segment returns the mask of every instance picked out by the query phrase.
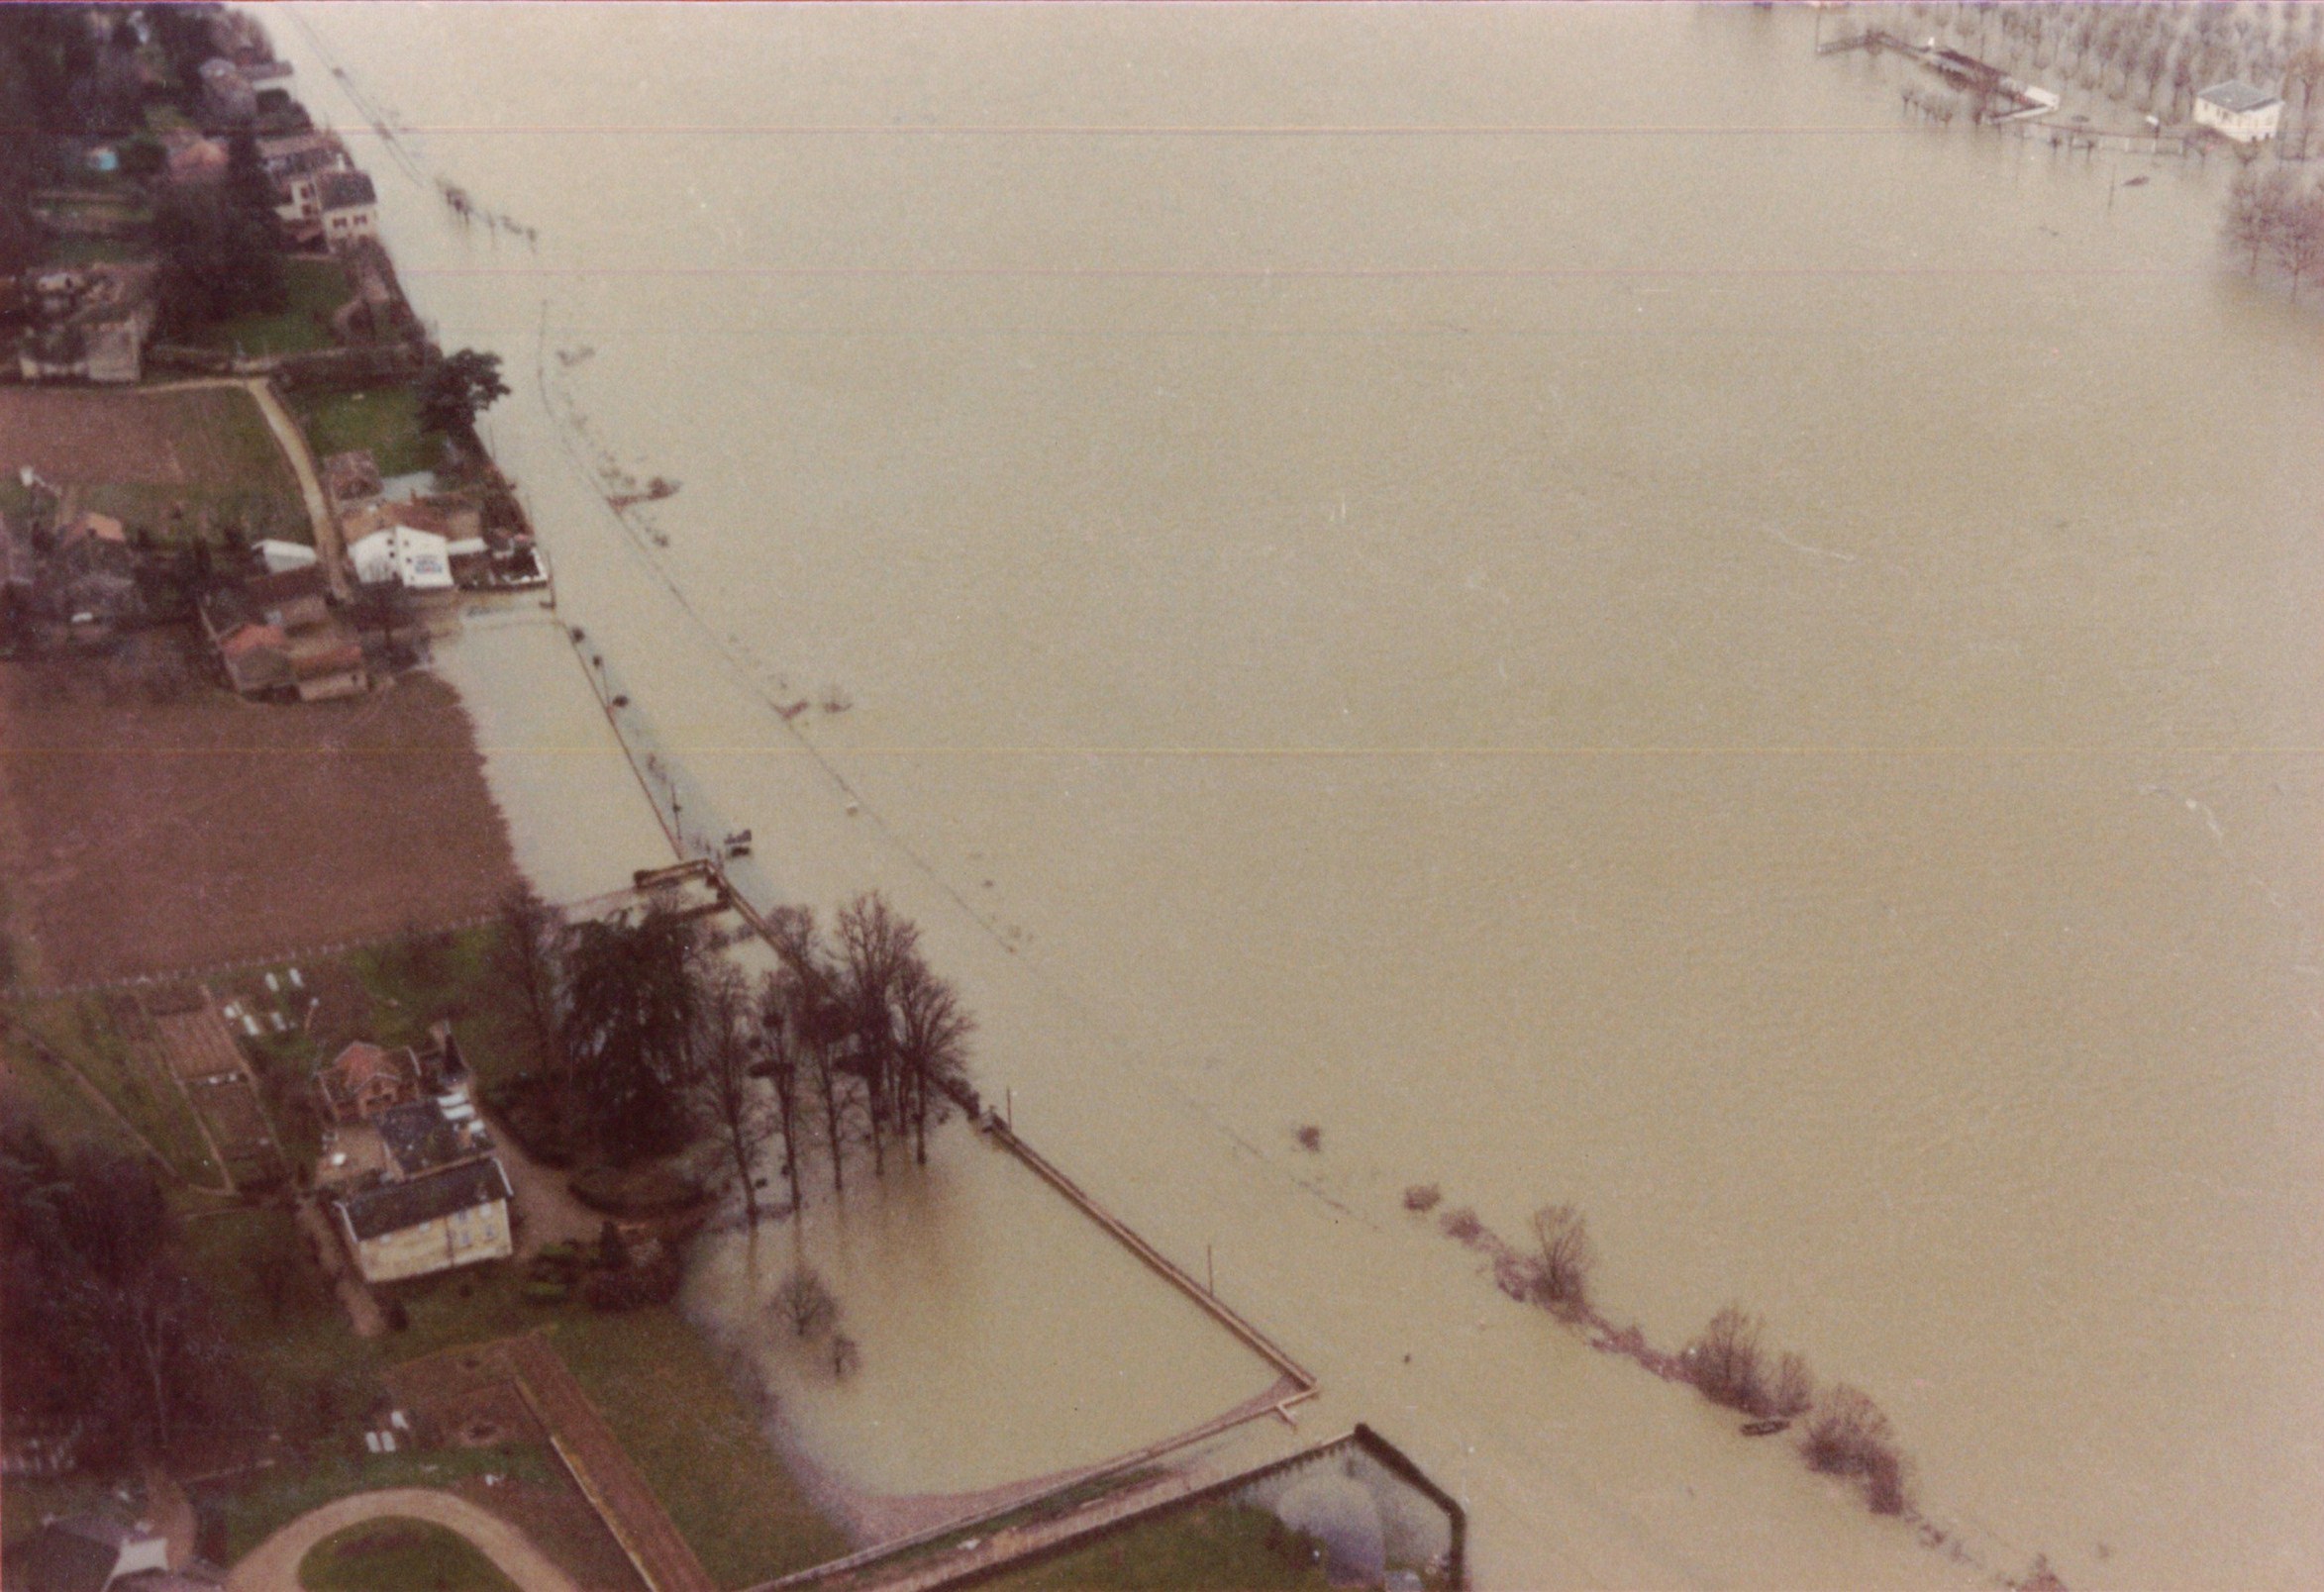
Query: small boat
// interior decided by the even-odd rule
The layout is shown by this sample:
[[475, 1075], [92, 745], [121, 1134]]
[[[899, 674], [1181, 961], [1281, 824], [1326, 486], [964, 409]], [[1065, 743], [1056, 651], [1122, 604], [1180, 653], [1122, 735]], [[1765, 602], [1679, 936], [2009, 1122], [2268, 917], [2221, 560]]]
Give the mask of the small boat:
[[1785, 1419], [1755, 1420], [1741, 1427], [1742, 1435], [1755, 1438], [1779, 1434], [1788, 1429], [1790, 1422]]

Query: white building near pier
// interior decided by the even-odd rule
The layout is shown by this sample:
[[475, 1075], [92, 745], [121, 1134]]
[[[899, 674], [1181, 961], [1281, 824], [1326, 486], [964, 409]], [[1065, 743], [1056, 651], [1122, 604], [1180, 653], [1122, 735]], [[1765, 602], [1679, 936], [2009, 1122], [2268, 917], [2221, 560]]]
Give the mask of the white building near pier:
[[440, 590], [454, 587], [448, 538], [403, 525], [394, 525], [361, 538], [350, 547], [349, 553], [358, 581], [364, 584], [395, 582], [410, 590]]
[[2276, 137], [2283, 105], [2281, 99], [2240, 79], [2231, 79], [2202, 90], [2194, 100], [2193, 119], [2197, 125], [2211, 128], [2230, 140], [2241, 143], [2258, 143]]

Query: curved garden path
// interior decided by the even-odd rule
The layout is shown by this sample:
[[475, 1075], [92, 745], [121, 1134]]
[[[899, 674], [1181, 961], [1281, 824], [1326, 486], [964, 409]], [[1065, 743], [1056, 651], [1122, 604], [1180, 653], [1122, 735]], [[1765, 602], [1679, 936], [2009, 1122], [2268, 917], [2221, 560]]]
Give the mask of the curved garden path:
[[403, 1487], [357, 1494], [321, 1506], [279, 1530], [232, 1567], [226, 1592], [299, 1592], [298, 1566], [311, 1547], [337, 1531], [368, 1520], [392, 1517], [418, 1520], [452, 1530], [468, 1540], [525, 1592], [580, 1592], [575, 1582], [519, 1530], [486, 1511], [447, 1492]]

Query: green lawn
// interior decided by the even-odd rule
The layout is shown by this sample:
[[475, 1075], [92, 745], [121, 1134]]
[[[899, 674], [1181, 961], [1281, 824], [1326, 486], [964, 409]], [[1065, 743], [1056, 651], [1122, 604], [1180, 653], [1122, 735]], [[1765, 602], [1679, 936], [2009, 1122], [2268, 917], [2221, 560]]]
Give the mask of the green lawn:
[[145, 530], [163, 543], [188, 539], [206, 518], [214, 537], [225, 524], [239, 525], [250, 538], [311, 542], [311, 528], [295, 476], [254, 399], [246, 390], [230, 386], [165, 391], [126, 390], [110, 395], [111, 401], [149, 409], [138, 421], [157, 428], [182, 478], [175, 481], [76, 481], [81, 506], [119, 519], [132, 530]]
[[398, 1487], [444, 1488], [464, 1478], [493, 1473], [554, 1485], [562, 1474], [553, 1457], [539, 1445], [513, 1443], [484, 1448], [451, 1448], [378, 1454], [333, 1455], [300, 1463], [282, 1463], [259, 1472], [231, 1490], [208, 1495], [221, 1512], [229, 1560], [238, 1560], [276, 1531], [315, 1508], [353, 1494]]
[[125, 239], [70, 237], [51, 240], [43, 250], [42, 266], [50, 268], [128, 261], [141, 257], [147, 250]]
[[362, 1413], [378, 1390], [374, 1350], [353, 1334], [296, 1219], [286, 1210], [262, 1207], [186, 1220], [183, 1231], [189, 1268], [205, 1283], [223, 1324], [256, 1374], [266, 1420], [297, 1442], [338, 1443], [352, 1450], [359, 1443]]
[[202, 328], [184, 340], [197, 347], [235, 350], [253, 355], [301, 352], [334, 347], [329, 318], [350, 299], [352, 290], [345, 271], [337, 260], [296, 257], [285, 260], [285, 280], [290, 298], [280, 312], [250, 314]]
[[661, 1305], [615, 1316], [573, 1316], [560, 1323], [552, 1340], [712, 1577], [725, 1587], [742, 1586], [812, 1566], [847, 1552], [850, 1544], [837, 1527], [818, 1513], [772, 1448], [754, 1413], [729, 1381], [709, 1343], [671, 1307]]
[[480, 1550], [455, 1532], [425, 1522], [391, 1517], [360, 1524], [328, 1537], [307, 1553], [298, 1567], [298, 1580], [305, 1592], [518, 1592], [515, 1586]]
[[[132, 1050], [109, 1017], [103, 999], [96, 995], [33, 1002], [16, 1010], [25, 1032], [98, 1090], [126, 1118], [179, 1177], [214, 1183], [218, 1174], [191, 1112], [179, 1091], [155, 1066]], [[34, 1058], [25, 1067], [28, 1078], [37, 1079], [50, 1069]], [[70, 1089], [70, 1079], [52, 1075], [50, 1080], [57, 1090]], [[14, 1048], [29, 1055], [31, 1047], [20, 1042]]]
[[435, 468], [441, 453], [440, 440], [420, 431], [416, 391], [408, 387], [374, 387], [346, 392], [296, 394], [290, 402], [306, 431], [317, 457], [356, 448], [369, 449], [384, 477]]
[[1263, 1509], [1236, 1504], [1211, 1504], [1121, 1532], [1026, 1568], [977, 1583], [988, 1592], [1207, 1592], [1230, 1587], [1239, 1592], [1324, 1592], [1331, 1586], [1310, 1542], [1285, 1528]]

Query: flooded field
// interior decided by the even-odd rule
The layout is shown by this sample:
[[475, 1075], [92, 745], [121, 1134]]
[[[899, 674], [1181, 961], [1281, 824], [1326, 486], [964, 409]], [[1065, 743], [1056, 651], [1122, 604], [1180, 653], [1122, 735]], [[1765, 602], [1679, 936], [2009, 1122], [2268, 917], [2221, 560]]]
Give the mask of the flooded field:
[[[1042, 1144], [1181, 1260], [1216, 1245], [1219, 1287], [1323, 1377], [1311, 1430], [1373, 1421], [1469, 1503], [1484, 1584], [1890, 1584], [1976, 1579], [1695, 1402], [1511, 1304], [1398, 1199], [1424, 1181], [1510, 1233], [1552, 1199], [1589, 1213], [1606, 1310], [1675, 1346], [1730, 1298], [1893, 1415], [1930, 1516], [2013, 1574], [2043, 1551], [2075, 1584], [2308, 1584], [2324, 1574], [2319, 875], [2324, 385], [2316, 321], [2220, 258], [2220, 168], [2131, 160], [2150, 183], [2029, 144], [1906, 122], [1878, 65], [1812, 59], [1808, 18], [1728, 8], [518, 8], [302, 9], [275, 26], [312, 99], [359, 138], [410, 291], [445, 343], [501, 350], [517, 389], [486, 421], [556, 559], [561, 617], [588, 627], [689, 779], [701, 834], [750, 826], [766, 887], [823, 906], [876, 883], [914, 915], [981, 1017], [979, 1079]], [[516, 817], [520, 856], [659, 860], [642, 799], [562, 799], [547, 769], [558, 729], [508, 704], [481, 647], [453, 666], [491, 740], [488, 771]], [[912, 1431], [908, 1403], [793, 1396], [801, 1428], [865, 1485], [964, 1490], [1069, 1462], [1009, 1424]], [[984, 1323], [1028, 1278], [945, 1244], [964, 1199], [859, 1241], [904, 1256], [861, 1308], [904, 1349], [934, 1289]], [[1122, 1319], [1107, 1263], [1060, 1258], [1046, 1327], [985, 1374], [1038, 1383], [1048, 1343]], [[453, 219], [438, 181], [539, 236]], [[679, 490], [617, 519], [618, 471]], [[713, 1251], [694, 1297], [751, 1308]]]

